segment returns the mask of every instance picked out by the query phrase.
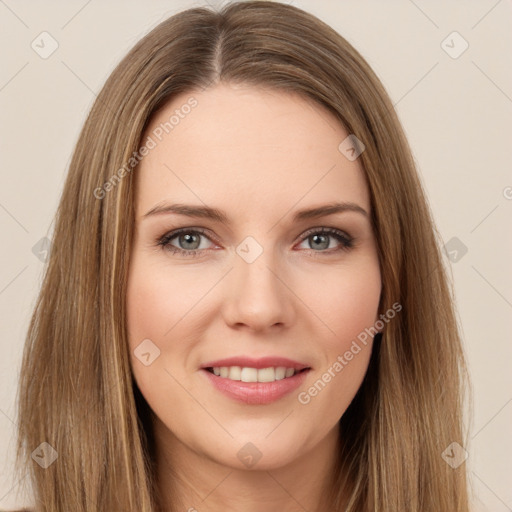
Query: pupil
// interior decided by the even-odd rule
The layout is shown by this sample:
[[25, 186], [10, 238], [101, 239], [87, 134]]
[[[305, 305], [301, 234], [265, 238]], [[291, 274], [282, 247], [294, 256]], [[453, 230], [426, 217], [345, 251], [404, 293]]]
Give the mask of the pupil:
[[324, 240], [323, 242], [320, 240], [320, 242], [319, 242], [322, 247], [320, 248], [327, 248], [329, 244], [328, 243], [328, 237], [324, 236], [326, 235], [322, 235], [315, 234], [313, 237], [314, 243], [318, 243], [318, 240], [321, 239], [323, 238]]
[[[197, 237], [196, 235], [186, 234], [181, 236], [181, 238], [185, 240], [185, 244], [190, 243], [194, 244], [194, 238], [198, 238]], [[188, 249], [194, 249], [198, 247], [189, 248], [191, 247], [185, 247]], [[197, 243], [197, 239], [195, 242]]]

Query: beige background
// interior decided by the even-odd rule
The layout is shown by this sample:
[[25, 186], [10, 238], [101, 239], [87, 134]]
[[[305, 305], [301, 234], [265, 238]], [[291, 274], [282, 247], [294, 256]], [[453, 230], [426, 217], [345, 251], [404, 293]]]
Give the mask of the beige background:
[[[454, 1], [362, 1], [296, 0], [291, 3], [318, 16], [344, 35], [363, 55], [379, 75], [394, 102], [412, 146], [444, 243], [455, 237], [459, 260], [451, 264], [465, 345], [474, 384], [474, 409], [468, 464], [476, 496], [475, 510], [498, 512], [512, 511], [512, 394], [510, 324], [512, 311], [511, 238], [512, 186], [511, 160], [512, 90], [512, 6], [510, 0]], [[0, 509], [23, 504], [26, 498], [17, 494], [19, 486], [12, 474], [16, 389], [24, 337], [39, 285], [44, 263], [31, 250], [45, 235], [51, 237], [51, 226], [72, 151], [87, 112], [111, 70], [132, 45], [163, 19], [179, 11], [205, 2], [177, 1], [54, 1], [0, 0], [0, 40], [3, 61], [0, 69], [1, 153], [0, 223], [2, 245], [0, 275]], [[54, 54], [43, 60], [30, 45], [44, 31], [49, 32], [59, 45]], [[470, 45], [458, 58], [451, 58], [463, 48], [464, 40]], [[461, 244], [468, 248], [462, 256]]]

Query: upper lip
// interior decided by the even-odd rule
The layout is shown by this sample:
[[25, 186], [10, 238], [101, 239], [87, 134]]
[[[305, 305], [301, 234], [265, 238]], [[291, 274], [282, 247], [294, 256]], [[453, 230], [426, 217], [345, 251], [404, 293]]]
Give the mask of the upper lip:
[[300, 362], [283, 357], [278, 357], [270, 356], [259, 358], [253, 358], [245, 356], [235, 356], [229, 358], [221, 359], [208, 362], [201, 365], [201, 368], [226, 367], [236, 366], [260, 369], [272, 367], [280, 367], [293, 368], [298, 371], [311, 367]]

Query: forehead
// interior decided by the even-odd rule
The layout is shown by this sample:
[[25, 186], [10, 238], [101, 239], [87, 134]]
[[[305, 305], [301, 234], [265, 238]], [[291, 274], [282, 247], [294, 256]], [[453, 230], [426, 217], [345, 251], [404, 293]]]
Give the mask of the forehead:
[[142, 139], [142, 145], [150, 136], [154, 146], [142, 160], [137, 170], [139, 184], [137, 210], [138, 216], [162, 200], [210, 204], [235, 211], [239, 219], [250, 218], [262, 211], [290, 208], [297, 203], [304, 206], [320, 202], [354, 201], [369, 211], [369, 198], [363, 171], [358, 161], [350, 161], [337, 149], [341, 142], [349, 135], [333, 114], [313, 101], [296, 94], [247, 86], [221, 84], [210, 89], [181, 94], [175, 97], [154, 115]]

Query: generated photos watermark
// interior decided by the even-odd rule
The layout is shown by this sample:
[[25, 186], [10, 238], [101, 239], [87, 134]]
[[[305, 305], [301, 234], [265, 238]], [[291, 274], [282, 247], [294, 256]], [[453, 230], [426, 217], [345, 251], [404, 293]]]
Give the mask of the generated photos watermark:
[[169, 134], [192, 110], [192, 109], [198, 105], [198, 100], [191, 96], [180, 108], [175, 109], [174, 114], [170, 116], [168, 121], [160, 123], [157, 127], [152, 130], [151, 135], [147, 136], [145, 143], [141, 145], [138, 151], [135, 151], [125, 164], [120, 168], [102, 185], [94, 189], [93, 194], [96, 199], [103, 199], [107, 193], [116, 187], [122, 179], [128, 174], [139, 164], [143, 157], [147, 156], [151, 150], [155, 148], [163, 139], [165, 135]]
[[353, 340], [350, 348], [341, 355], [338, 355], [337, 359], [329, 367], [315, 382], [307, 391], [301, 391], [297, 397], [298, 401], [303, 405], [309, 404], [313, 398], [319, 394], [333, 378], [343, 370], [349, 363], [362, 349], [361, 345], [366, 346], [369, 340], [373, 338], [376, 334], [382, 330], [386, 324], [390, 322], [402, 309], [402, 305], [396, 301], [386, 312], [380, 315], [380, 319], [376, 321], [374, 325], [368, 328], [358, 334], [357, 339]]

